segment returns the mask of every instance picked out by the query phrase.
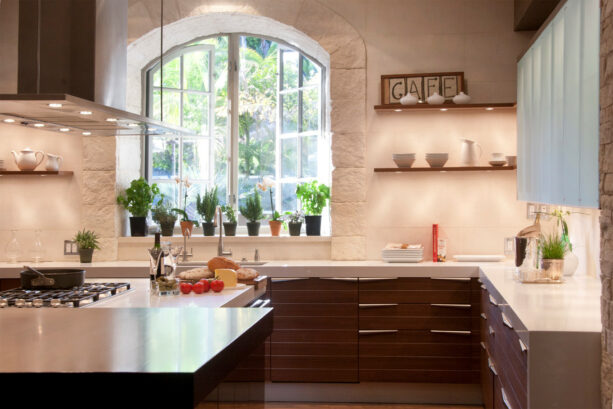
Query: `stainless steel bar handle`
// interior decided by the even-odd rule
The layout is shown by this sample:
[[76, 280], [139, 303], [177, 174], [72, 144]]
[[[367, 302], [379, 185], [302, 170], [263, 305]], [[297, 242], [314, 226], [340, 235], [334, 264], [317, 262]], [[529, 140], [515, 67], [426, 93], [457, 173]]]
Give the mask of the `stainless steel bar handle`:
[[490, 335], [494, 335], [495, 333], [494, 328], [493, 330], [492, 326], [489, 326], [488, 331]]
[[492, 305], [497, 306], [498, 306], [498, 303], [492, 295], [490, 293], [489, 297], [489, 301]]
[[268, 299], [264, 301], [263, 302], [258, 308], [263, 308], [267, 306], [269, 303], [270, 305], [271, 300], [269, 299]]
[[488, 366], [492, 373], [496, 376], [498, 376], [498, 374], [490, 358], [488, 358]]
[[340, 281], [357, 282], [358, 280], [358, 278], [353, 278], [327, 277], [322, 277], [319, 279], [326, 280]]
[[306, 277], [301, 277], [299, 278], [271, 278], [271, 281], [274, 282], [286, 282], [304, 280], [308, 280], [308, 278]]
[[513, 409], [508, 400], [508, 398], [504, 390], [504, 388], [501, 388], [501, 393], [503, 402], [506, 408], [511, 409]]
[[265, 301], [260, 299], [258, 300], [257, 300], [249, 306], [251, 307], [249, 308], [257, 308], [260, 304], [264, 302]]
[[511, 329], [513, 329], [513, 327], [511, 323], [505, 315], [504, 313], [501, 313], [502, 319], [504, 325]]
[[480, 345], [483, 350], [486, 350], [487, 349], [485, 344], [484, 342], [480, 342]]
[[399, 279], [397, 277], [391, 278], [387, 277], [389, 278], [359, 278], [359, 281], [369, 282], [372, 281], [384, 281], [395, 280]]
[[431, 307], [451, 308], [465, 309], [469, 309], [471, 308], [471, 304], [447, 304], [433, 303], [435, 304], [430, 304]]
[[485, 313], [481, 313], [480, 316], [482, 319], [487, 320], [487, 315]]
[[519, 340], [520, 348], [522, 352], [527, 352], [528, 349], [524, 342], [520, 339]]
[[398, 330], [360, 330], [357, 332], [361, 335], [367, 335], [380, 334], [393, 333], [397, 333], [400, 331]]
[[466, 282], [471, 280], [471, 278], [467, 277], [430, 277], [430, 279], [435, 280], [455, 281], [461, 281]]
[[487, 290], [486, 286], [484, 284], [483, 283], [480, 287], [482, 288], [480, 289]]
[[398, 304], [359, 304], [359, 308], [372, 308], [385, 307], [389, 307], [398, 306]]
[[443, 334], [460, 335], [471, 335], [471, 331], [451, 330], [430, 330], [431, 333]]

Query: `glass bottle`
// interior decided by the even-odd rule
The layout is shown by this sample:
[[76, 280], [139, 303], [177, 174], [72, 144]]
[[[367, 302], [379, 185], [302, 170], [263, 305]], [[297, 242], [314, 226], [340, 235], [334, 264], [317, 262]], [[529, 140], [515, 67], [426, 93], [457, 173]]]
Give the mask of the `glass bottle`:
[[32, 260], [36, 263], [37, 263], [41, 262], [44, 256], [44, 248], [41, 236], [41, 230], [35, 230], [35, 238], [32, 249], [31, 254]]
[[17, 230], [11, 230], [11, 239], [7, 244], [5, 249], [6, 255], [10, 263], [17, 263], [18, 259], [21, 255], [21, 247], [17, 238]]

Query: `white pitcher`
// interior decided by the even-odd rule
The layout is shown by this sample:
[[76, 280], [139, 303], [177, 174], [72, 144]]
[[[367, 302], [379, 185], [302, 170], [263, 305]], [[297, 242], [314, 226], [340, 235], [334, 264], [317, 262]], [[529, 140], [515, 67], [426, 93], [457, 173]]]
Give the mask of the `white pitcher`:
[[[461, 150], [461, 164], [467, 166], [476, 166], [482, 154], [482, 149], [480, 145], [476, 142], [472, 140], [461, 138], [462, 143]], [[476, 151], [478, 147], [478, 152]]]
[[61, 164], [63, 161], [63, 157], [59, 155], [55, 155], [48, 153], [47, 154], [47, 161], [45, 167], [47, 171], [51, 171], [55, 172], [59, 171]]
[[[11, 151], [14, 158], [17, 166], [20, 170], [25, 171], [31, 171], [35, 169], [43, 160], [45, 155], [42, 151], [34, 151], [29, 148], [25, 148], [18, 153], [15, 151]], [[40, 153], [40, 159], [36, 156]]]

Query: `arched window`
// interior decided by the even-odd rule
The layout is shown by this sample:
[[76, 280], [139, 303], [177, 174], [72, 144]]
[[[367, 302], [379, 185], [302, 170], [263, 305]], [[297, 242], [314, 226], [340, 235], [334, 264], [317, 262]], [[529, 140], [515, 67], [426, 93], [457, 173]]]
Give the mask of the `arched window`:
[[[151, 117], [192, 130], [198, 136], [149, 136], [147, 142], [147, 177], [179, 206], [183, 206], [184, 193], [174, 179], [188, 177], [192, 185], [188, 190], [187, 210], [195, 218], [195, 197], [208, 186], [217, 185], [222, 202], [238, 208], [264, 176], [272, 176], [277, 183], [273, 198], [275, 209], [280, 212], [298, 210], [295, 189], [298, 183], [315, 179], [323, 183], [329, 183], [330, 163], [330, 149], [323, 123], [325, 71], [318, 62], [279, 40], [239, 34], [228, 34], [197, 40], [168, 52], [162, 59], [163, 68], [158, 60], [147, 71], [146, 91], [147, 113]], [[270, 197], [263, 193], [262, 204], [266, 214], [271, 212]]]

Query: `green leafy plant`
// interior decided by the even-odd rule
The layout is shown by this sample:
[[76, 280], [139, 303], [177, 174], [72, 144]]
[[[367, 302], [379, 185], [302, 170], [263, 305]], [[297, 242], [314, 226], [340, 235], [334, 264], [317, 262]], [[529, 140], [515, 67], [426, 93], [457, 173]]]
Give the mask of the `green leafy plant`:
[[203, 217], [203, 221], [207, 223], [212, 223], [214, 219], [215, 215], [216, 209], [219, 203], [218, 192], [218, 188], [219, 187], [215, 186], [211, 189], [206, 189], [203, 196], [197, 195], [196, 206], [197, 212]]
[[156, 197], [160, 192], [156, 183], [149, 185], [147, 181], [143, 178], [139, 178], [132, 181], [129, 188], [125, 190], [125, 194], [120, 194], [117, 198], [117, 203], [129, 211], [132, 216], [137, 217], [146, 217], [151, 209]]
[[570, 242], [568, 226], [564, 216], [568, 216], [572, 213], [569, 211], [555, 210], [550, 214], [557, 218], [557, 227], [561, 227], [562, 233], [561, 238], [565, 243], [568, 250], [572, 252], [572, 243]]
[[161, 195], [161, 198], [156, 205], [152, 210], [152, 219], [157, 223], [161, 225], [166, 224], [175, 224], [178, 217], [173, 210], [171, 205], [165, 201], [164, 195]]
[[319, 184], [315, 179], [314, 181], [303, 183], [297, 186], [296, 193], [302, 205], [302, 207], [307, 215], [321, 215], [330, 197], [330, 190], [328, 186], [324, 184]]
[[227, 205], [222, 205], [222, 210], [226, 216], [227, 221], [230, 223], [237, 223], [237, 221], [234, 209], [231, 206]]
[[261, 198], [256, 188], [252, 195], [248, 196], [245, 200], [245, 205], [240, 207], [240, 213], [248, 220], [253, 223], [258, 221], [264, 218], [261, 202]]
[[567, 246], [565, 241], [556, 233], [541, 238], [540, 246], [543, 259], [563, 259], [567, 250]]
[[304, 218], [304, 214], [302, 211], [298, 210], [294, 212], [286, 211], [285, 214], [285, 220], [286, 220], [290, 223], [299, 223], [303, 222]]
[[74, 242], [76, 242], [79, 249], [100, 249], [99, 244], [99, 236], [94, 231], [82, 229], [84, 230], [77, 232], [73, 239]]

